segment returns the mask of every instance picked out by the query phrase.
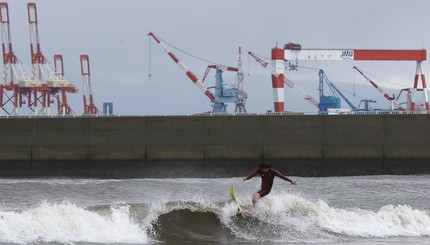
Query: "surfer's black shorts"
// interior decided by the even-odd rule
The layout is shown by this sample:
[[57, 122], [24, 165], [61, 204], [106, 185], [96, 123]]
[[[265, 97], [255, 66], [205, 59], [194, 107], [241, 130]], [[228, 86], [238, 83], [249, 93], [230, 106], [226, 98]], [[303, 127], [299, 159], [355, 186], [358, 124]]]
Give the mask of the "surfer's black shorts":
[[265, 196], [269, 194], [271, 190], [272, 189], [263, 189], [259, 191], [258, 192], [259, 196], [260, 194], [260, 198]]

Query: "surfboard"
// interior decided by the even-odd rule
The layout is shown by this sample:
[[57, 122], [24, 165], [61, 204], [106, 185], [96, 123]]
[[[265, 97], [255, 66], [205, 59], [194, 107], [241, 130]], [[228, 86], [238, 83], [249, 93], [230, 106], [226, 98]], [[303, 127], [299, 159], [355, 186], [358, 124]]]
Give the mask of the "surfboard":
[[236, 204], [238, 208], [240, 213], [243, 214], [242, 208], [237, 199], [234, 188], [232, 185], [230, 188], [230, 193], [233, 200]]
[[233, 186], [231, 186], [230, 189], [230, 193], [233, 200], [236, 204], [238, 208], [239, 212], [244, 218], [252, 216], [251, 215], [251, 208], [253, 207], [245, 206], [241, 205], [238, 200], [236, 196], [236, 194]]

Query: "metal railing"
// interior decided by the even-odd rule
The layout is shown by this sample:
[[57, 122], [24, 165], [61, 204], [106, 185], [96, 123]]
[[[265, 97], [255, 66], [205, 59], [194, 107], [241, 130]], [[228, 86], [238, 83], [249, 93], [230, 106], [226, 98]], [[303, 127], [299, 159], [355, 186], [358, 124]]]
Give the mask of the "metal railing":
[[128, 117], [189, 117], [193, 116], [200, 117], [215, 117], [238, 116], [291, 116], [304, 115], [302, 116], [311, 115], [331, 116], [336, 115], [415, 115], [430, 114], [425, 111], [408, 111], [386, 110], [375, 110], [371, 111], [350, 111], [328, 112], [273, 112], [269, 111], [265, 113], [211, 113], [209, 112], [205, 113], [183, 114], [161, 114], [159, 115], [155, 114], [141, 115], [137, 114], [111, 115], [0, 115], [0, 119], [6, 119], [29, 118], [105, 118]]

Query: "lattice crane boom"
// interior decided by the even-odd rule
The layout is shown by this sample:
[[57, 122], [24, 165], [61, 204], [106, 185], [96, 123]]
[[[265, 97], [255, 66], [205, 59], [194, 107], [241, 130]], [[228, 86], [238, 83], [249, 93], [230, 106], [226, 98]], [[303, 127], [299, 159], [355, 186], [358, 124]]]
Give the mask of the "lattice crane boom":
[[394, 98], [394, 96], [392, 97], [390, 96], [379, 86], [368, 77], [359, 69], [355, 66], [354, 65], [353, 69], [357, 70], [373, 87], [377, 89], [377, 91], [383, 95], [388, 101], [390, 101], [395, 108], [400, 110], [404, 110], [397, 102]]
[[255, 54], [253, 52], [249, 51], [248, 54], [253, 58], [262, 66], [265, 68], [268, 66], [268, 62], [265, 61]]
[[215, 98], [215, 96], [211, 93], [200, 79], [198, 79], [196, 75], [186, 67], [186, 65], [179, 60], [167, 47], [161, 40], [161, 39], [151, 32], [147, 34], [152, 37], [163, 49], [170, 57], [185, 73], [197, 87], [200, 90], [209, 98], [211, 102], [214, 102]]
[[223, 71], [229, 71], [238, 72], [238, 68], [225, 66], [219, 65], [208, 65], [206, 69], [202, 79], [201, 81], [203, 84], [206, 79], [211, 69], [219, 69]]

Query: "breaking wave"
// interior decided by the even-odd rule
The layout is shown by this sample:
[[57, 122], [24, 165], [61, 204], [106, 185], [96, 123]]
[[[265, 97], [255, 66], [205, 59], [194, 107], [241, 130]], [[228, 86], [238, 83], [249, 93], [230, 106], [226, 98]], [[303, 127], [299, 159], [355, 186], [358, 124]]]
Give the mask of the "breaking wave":
[[[399, 206], [388, 205], [384, 206], [377, 211], [371, 211], [358, 208], [347, 208], [347, 209], [331, 207], [325, 202], [321, 200], [311, 201], [299, 196], [286, 194], [282, 195], [272, 196], [258, 202], [252, 213], [252, 218], [247, 222], [237, 222], [237, 218], [232, 218], [228, 215], [221, 217], [222, 222], [230, 228], [236, 236], [244, 238], [248, 240], [265, 240], [281, 242], [325, 242], [345, 240], [352, 238], [376, 238], [422, 236], [430, 236], [430, 216], [428, 211], [417, 210], [408, 206], [398, 205]], [[224, 209], [229, 210], [230, 208], [227, 204]]]
[[414, 209], [408, 206], [398, 205], [386, 205], [375, 211], [353, 208], [336, 208], [321, 200], [310, 200], [299, 195], [277, 193], [270, 195], [259, 201], [253, 209], [249, 217], [243, 217], [237, 213], [237, 207], [231, 200], [221, 203], [209, 203], [204, 200], [196, 200], [184, 202], [156, 202], [148, 204], [125, 204], [121, 203], [103, 206], [87, 207], [80, 207], [70, 202], [54, 203], [43, 202], [37, 207], [21, 211], [0, 210], [0, 243], [14, 243], [18, 244], [31, 243], [101, 243], [142, 244], [178, 241], [191, 243], [195, 242], [210, 242], [225, 243], [253, 241], [258, 242], [266, 241], [273, 242], [303, 243], [332, 242], [360, 238], [413, 237], [430, 236], [430, 211]]
[[6, 211], [0, 210], [0, 243], [15, 243], [19, 244], [36, 243], [44, 242], [45, 243], [53, 242], [64, 243], [80, 242], [101, 243], [148, 243], [148, 237], [145, 231], [131, 218], [128, 205], [112, 205], [108, 215], [103, 215], [99, 213], [82, 208], [68, 202], [64, 202], [59, 204], [53, 204], [44, 202], [38, 207], [22, 211]]

